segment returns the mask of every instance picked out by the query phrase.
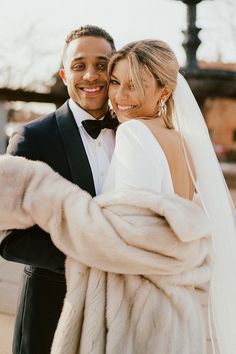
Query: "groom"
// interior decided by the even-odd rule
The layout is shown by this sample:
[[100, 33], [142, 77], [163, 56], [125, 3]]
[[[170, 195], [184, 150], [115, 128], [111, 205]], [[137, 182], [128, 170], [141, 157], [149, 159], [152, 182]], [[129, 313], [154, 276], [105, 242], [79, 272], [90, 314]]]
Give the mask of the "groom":
[[[108, 87], [106, 69], [109, 58], [115, 50], [114, 41], [108, 33], [99, 27], [88, 25], [71, 32], [67, 38], [63, 54], [63, 67], [60, 71], [60, 76], [67, 87], [70, 98], [64, 105], [54, 112], [26, 125], [15, 133], [11, 139], [8, 149], [8, 153], [46, 162], [56, 171], [64, 177], [87, 191], [93, 196], [100, 193], [114, 148], [114, 129], [117, 125], [117, 121], [111, 118], [108, 111], [107, 91]], [[14, 333], [13, 354], [49, 354], [54, 334], [62, 307], [66, 289], [64, 270], [65, 257], [52, 243], [49, 235], [37, 226], [24, 230], [13, 230], [2, 242], [0, 249], [1, 256], [8, 260], [27, 264], [24, 271]]]

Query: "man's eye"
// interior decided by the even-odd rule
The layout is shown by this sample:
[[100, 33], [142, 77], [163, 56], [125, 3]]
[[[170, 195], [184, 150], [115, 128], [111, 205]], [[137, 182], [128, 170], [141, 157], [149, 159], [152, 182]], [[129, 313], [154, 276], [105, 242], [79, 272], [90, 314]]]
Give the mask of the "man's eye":
[[98, 65], [98, 69], [101, 70], [105, 70], [107, 67], [107, 63], [99, 63]]
[[78, 64], [73, 65], [72, 69], [73, 67], [73, 70], [83, 70], [85, 66], [83, 65], [85, 64], [80, 63], [76, 63]]

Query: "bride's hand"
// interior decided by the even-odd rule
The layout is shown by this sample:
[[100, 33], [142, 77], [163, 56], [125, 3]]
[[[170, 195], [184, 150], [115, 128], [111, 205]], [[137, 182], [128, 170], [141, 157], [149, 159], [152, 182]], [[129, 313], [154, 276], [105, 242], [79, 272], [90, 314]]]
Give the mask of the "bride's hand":
[[32, 162], [22, 157], [15, 157], [8, 155], [2, 155], [0, 158], [0, 230], [5, 230], [15, 228], [26, 228], [32, 226], [34, 223], [30, 215], [25, 213], [23, 204], [25, 191], [30, 178], [29, 167]]
[[83, 194], [88, 203], [91, 198], [87, 193], [83, 191], [77, 186], [65, 179], [57, 173], [47, 164], [40, 161], [32, 161], [22, 157], [17, 157], [5, 155], [0, 157], [0, 230], [19, 229], [24, 229], [36, 224], [46, 231], [50, 233], [52, 226], [59, 227], [63, 221], [63, 216], [65, 205], [70, 198], [74, 199], [75, 195], [80, 197]]

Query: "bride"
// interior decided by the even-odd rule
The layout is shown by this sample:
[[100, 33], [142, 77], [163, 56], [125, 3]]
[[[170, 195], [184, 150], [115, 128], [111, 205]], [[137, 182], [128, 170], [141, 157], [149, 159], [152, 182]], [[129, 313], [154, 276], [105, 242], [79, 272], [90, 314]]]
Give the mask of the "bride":
[[224, 354], [236, 353], [236, 334], [234, 323], [236, 316], [236, 288], [235, 284], [236, 268], [235, 254], [236, 246], [236, 235], [233, 206], [221, 171], [213, 150], [203, 118], [189, 87], [178, 71], [179, 67], [173, 51], [163, 41], [145, 40], [127, 45], [112, 56], [108, 69], [110, 78], [109, 97], [120, 124], [117, 130], [115, 149], [102, 195], [93, 198], [76, 186], [62, 178], [43, 163], [29, 161], [23, 158], [6, 156], [0, 158], [0, 186], [5, 185], [0, 190], [0, 229], [25, 228], [37, 224], [50, 234], [55, 245], [68, 256], [66, 263], [67, 293], [52, 348], [52, 354], [102, 353], [113, 354], [149, 353], [180, 354], [206, 354], [206, 333], [202, 310], [194, 288], [201, 288], [210, 281], [209, 312], [210, 330], [214, 332], [212, 336], [212, 351]]

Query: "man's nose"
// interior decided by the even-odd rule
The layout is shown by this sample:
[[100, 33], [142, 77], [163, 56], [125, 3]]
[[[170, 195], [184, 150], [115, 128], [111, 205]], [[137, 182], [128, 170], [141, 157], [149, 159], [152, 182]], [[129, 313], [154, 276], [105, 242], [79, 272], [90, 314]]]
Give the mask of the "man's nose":
[[97, 69], [96, 71], [96, 69], [92, 67], [88, 67], [86, 71], [83, 76], [83, 79], [89, 81], [93, 81], [97, 80], [99, 76], [98, 71]]

